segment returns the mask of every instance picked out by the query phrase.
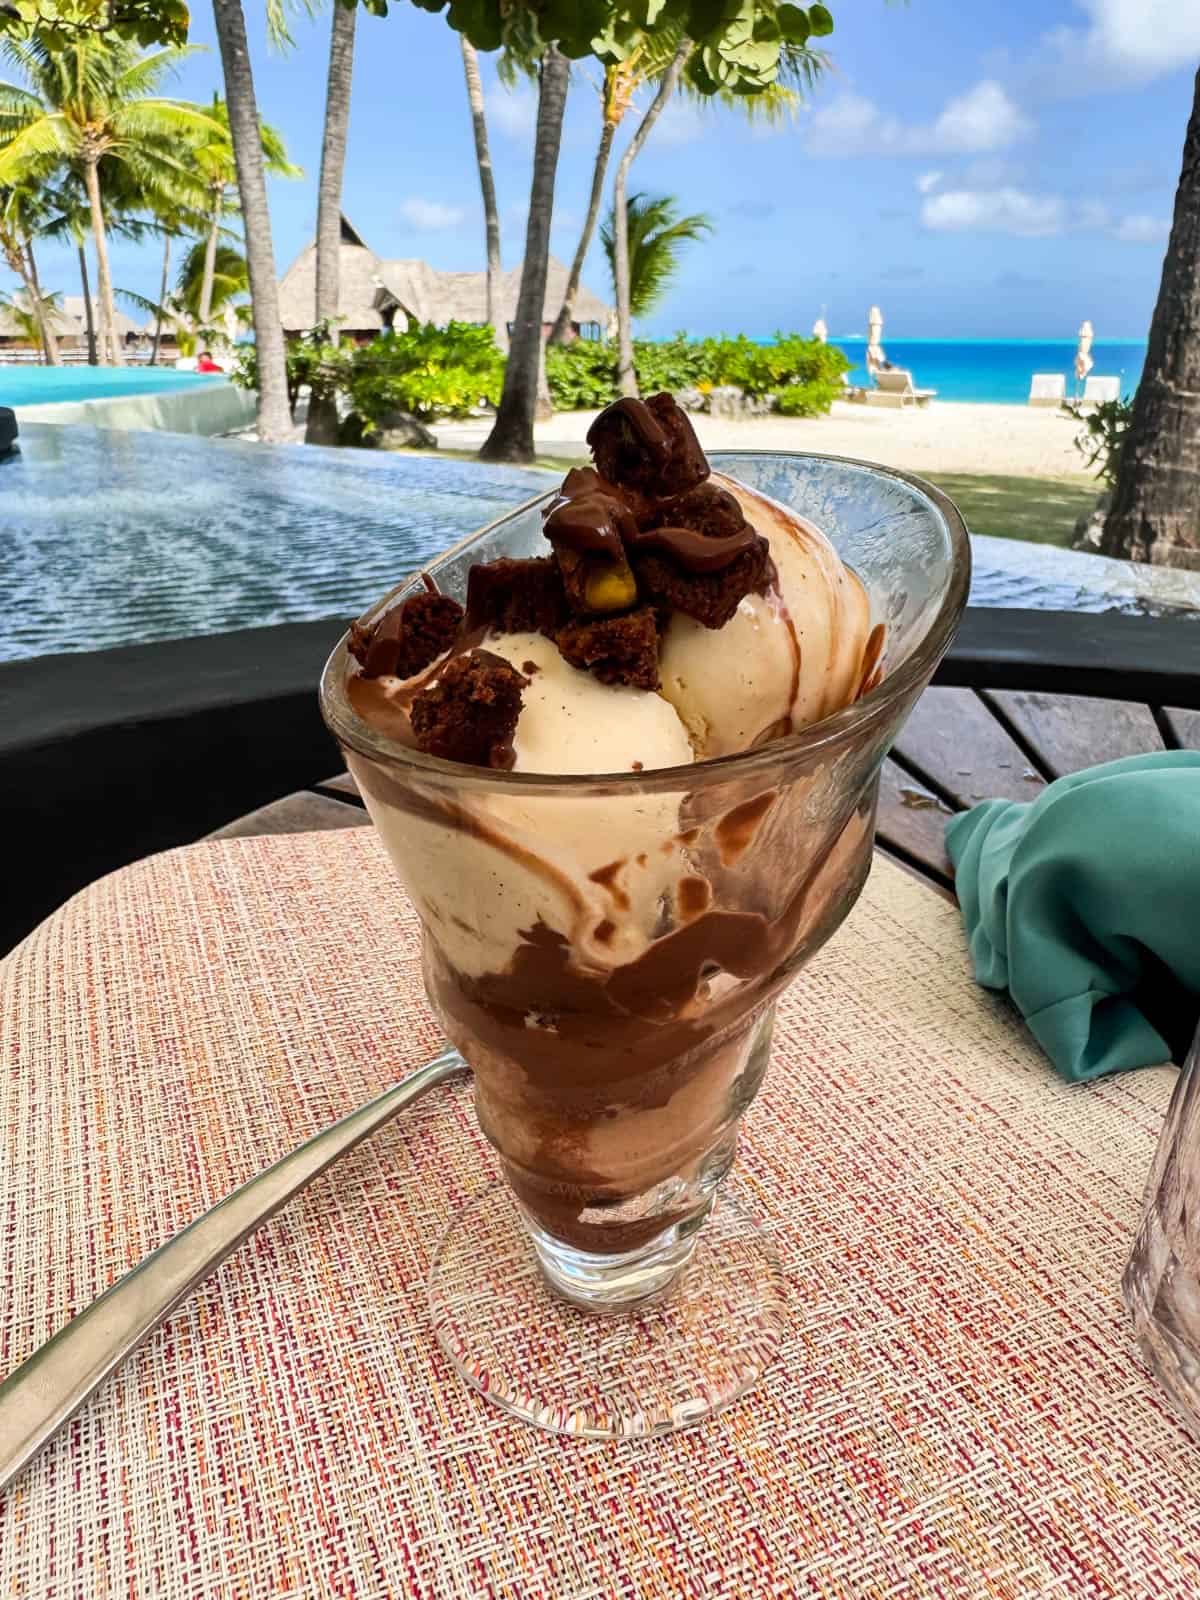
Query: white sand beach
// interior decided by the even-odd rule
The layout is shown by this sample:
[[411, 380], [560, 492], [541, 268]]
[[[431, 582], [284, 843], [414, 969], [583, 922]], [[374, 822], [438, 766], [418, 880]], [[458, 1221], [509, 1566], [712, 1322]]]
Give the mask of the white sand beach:
[[[1047, 478], [1078, 477], [1086, 469], [1072, 442], [1079, 427], [1055, 410], [1013, 405], [934, 401], [927, 409], [884, 409], [838, 401], [828, 417], [808, 419], [771, 416], [741, 422], [699, 415], [693, 419], [705, 448], [792, 449], [846, 455], [918, 472], [1016, 475]], [[581, 453], [587, 429], [596, 412], [560, 413], [535, 428], [539, 453], [571, 455]], [[490, 425], [475, 422], [436, 424], [439, 445], [454, 449], [476, 449], [486, 436]]]

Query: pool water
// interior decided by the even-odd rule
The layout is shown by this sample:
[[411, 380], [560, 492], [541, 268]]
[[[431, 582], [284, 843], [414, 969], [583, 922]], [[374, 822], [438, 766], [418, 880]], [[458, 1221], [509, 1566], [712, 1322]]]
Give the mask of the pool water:
[[[0, 661], [220, 632], [262, 624], [355, 615], [445, 547], [554, 484], [557, 474], [450, 459], [66, 426], [26, 425], [17, 454], [0, 460]], [[1177, 609], [1137, 590], [1128, 565], [1009, 540], [975, 538], [972, 604], [1157, 614]]]
[[426, 457], [260, 444], [244, 441], [46, 424], [22, 426], [18, 453], [0, 461], [0, 660], [227, 631], [245, 626], [355, 614], [434, 554], [556, 481], [547, 473]]
[[201, 375], [159, 367], [120, 368], [80, 366], [58, 367], [21, 366], [0, 363], [0, 405], [20, 407], [111, 398], [177, 390], [224, 380], [212, 375]]

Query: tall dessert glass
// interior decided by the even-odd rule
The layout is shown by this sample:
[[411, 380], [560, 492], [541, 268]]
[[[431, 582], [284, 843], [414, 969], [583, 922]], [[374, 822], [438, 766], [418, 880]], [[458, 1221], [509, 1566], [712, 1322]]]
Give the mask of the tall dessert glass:
[[[768, 1236], [735, 1196], [717, 1194], [733, 1162], [739, 1123], [767, 1071], [776, 997], [852, 908], [870, 869], [879, 766], [952, 637], [969, 590], [969, 543], [958, 511], [933, 487], [899, 473], [841, 459], [798, 454], [723, 452], [710, 465], [799, 512], [820, 527], [864, 584], [887, 639], [882, 682], [855, 704], [803, 732], [735, 756], [665, 770], [555, 777], [451, 764], [393, 741], [354, 712], [347, 638], [336, 647], [322, 679], [322, 708], [422, 924], [425, 982], [432, 1007], [474, 1072], [476, 1115], [505, 1175], [460, 1210], [439, 1248], [429, 1287], [436, 1336], [466, 1379], [512, 1412], [556, 1430], [626, 1437], [698, 1422], [749, 1388], [775, 1356], [790, 1320], [785, 1279]], [[441, 591], [461, 599], [472, 563], [543, 553], [541, 496], [449, 551], [427, 570]], [[379, 601], [372, 618], [421, 584], [417, 577]]]

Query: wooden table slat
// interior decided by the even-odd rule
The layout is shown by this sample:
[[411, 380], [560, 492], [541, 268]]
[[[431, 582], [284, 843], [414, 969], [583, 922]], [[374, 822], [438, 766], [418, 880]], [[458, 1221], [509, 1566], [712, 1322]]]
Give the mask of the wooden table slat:
[[972, 689], [933, 686], [922, 695], [902, 732], [895, 751], [904, 765], [963, 810], [985, 799], [997, 797], [1024, 801], [1034, 799], [1046, 782]]
[[883, 764], [880, 786], [877, 833], [880, 843], [919, 867], [941, 884], [952, 882], [953, 869], [945, 847], [944, 830], [946, 821], [954, 812], [939, 798], [889, 758]]
[[1164, 708], [1162, 714], [1178, 746], [1183, 749], [1200, 750], [1200, 711], [1172, 708]]
[[1126, 756], [1161, 751], [1165, 746], [1149, 707], [1128, 702], [1027, 691], [982, 690], [981, 699], [1012, 727], [1047, 776], [1053, 779], [1096, 764]]

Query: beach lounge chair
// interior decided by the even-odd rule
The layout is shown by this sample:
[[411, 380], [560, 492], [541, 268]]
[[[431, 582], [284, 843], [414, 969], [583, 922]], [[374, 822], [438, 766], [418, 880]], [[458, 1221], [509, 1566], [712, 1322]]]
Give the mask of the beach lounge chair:
[[1064, 375], [1059, 372], [1049, 374], [1035, 374], [1032, 378], [1028, 404], [1032, 406], [1059, 406], [1065, 399], [1065, 390], [1066, 380]]
[[879, 370], [874, 371], [875, 388], [866, 392], [867, 403], [874, 405], [900, 407], [908, 405], [925, 406], [936, 394], [936, 390], [914, 388], [911, 372], [899, 369], [889, 371]]
[[1120, 399], [1120, 381], [1119, 377], [1090, 376], [1086, 379], [1082, 400], [1083, 404], [1099, 404]]

